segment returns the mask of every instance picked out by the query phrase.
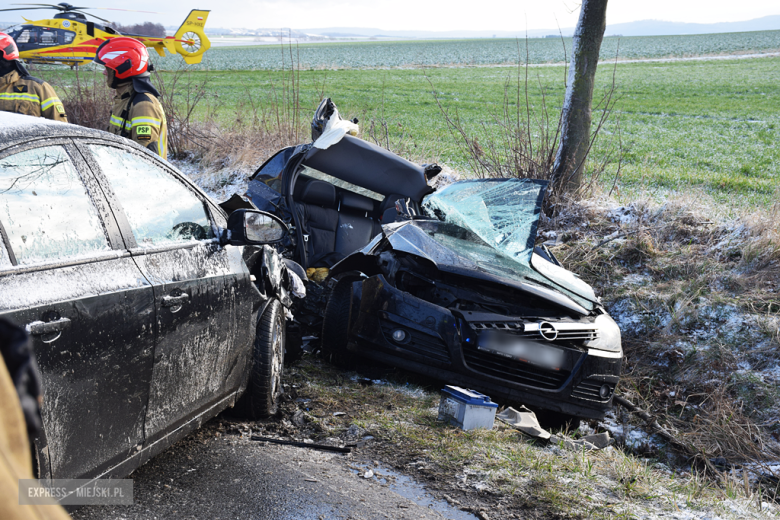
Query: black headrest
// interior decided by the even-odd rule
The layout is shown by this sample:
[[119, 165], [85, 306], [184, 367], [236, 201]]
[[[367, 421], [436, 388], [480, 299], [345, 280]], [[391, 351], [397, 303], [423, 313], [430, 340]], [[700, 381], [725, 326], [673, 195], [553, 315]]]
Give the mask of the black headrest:
[[367, 197], [347, 191], [341, 191], [341, 208], [347, 208], [361, 211], [370, 212], [374, 210], [374, 201]]
[[335, 206], [336, 202], [336, 190], [334, 186], [326, 182], [317, 180], [312, 180], [305, 187], [301, 196], [301, 201], [308, 204], [324, 206]]

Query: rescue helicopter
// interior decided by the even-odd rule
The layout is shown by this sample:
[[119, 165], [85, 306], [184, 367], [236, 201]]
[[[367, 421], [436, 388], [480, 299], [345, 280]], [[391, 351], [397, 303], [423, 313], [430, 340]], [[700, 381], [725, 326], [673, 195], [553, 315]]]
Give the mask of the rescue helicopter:
[[[201, 63], [203, 54], [212, 46], [204, 31], [205, 26], [210, 10], [192, 10], [174, 35], [163, 38], [129, 34], [121, 34], [109, 25], [110, 21], [82, 10], [86, 9], [97, 9], [127, 11], [122, 9], [78, 7], [63, 2], [56, 5], [50, 4], [13, 4], [27, 7], [0, 9], [0, 11], [11, 11], [41, 9], [55, 9], [59, 11], [53, 18], [35, 21], [24, 18], [26, 23], [14, 26], [4, 31], [15, 40], [19, 50], [20, 58], [29, 63], [60, 64], [69, 65], [74, 68], [93, 60], [97, 49], [105, 40], [120, 36], [127, 36], [135, 38], [164, 57], [166, 49], [169, 53], [181, 55], [187, 64]], [[87, 15], [105, 24], [88, 20]]]

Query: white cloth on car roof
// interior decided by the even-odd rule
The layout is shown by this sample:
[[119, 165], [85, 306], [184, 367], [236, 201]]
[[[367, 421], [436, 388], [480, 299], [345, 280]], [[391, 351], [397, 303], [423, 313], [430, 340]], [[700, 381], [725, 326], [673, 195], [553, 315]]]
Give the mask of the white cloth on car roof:
[[337, 143], [347, 134], [357, 136], [359, 129], [358, 125], [350, 121], [342, 119], [339, 114], [336, 108], [328, 120], [322, 133], [312, 145], [316, 148], [324, 150]]

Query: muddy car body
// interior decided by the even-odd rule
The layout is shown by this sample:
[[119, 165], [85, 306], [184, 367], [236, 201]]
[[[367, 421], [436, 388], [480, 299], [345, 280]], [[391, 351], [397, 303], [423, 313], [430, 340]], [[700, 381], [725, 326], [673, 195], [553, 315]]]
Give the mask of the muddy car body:
[[599, 418], [609, 409], [621, 369], [622, 353], [619, 330], [589, 286], [562, 267], [547, 248], [534, 247], [546, 182], [524, 179], [463, 180], [436, 191], [428, 184], [440, 170], [437, 166], [419, 166], [368, 142], [347, 134], [324, 148], [317, 148], [318, 142], [284, 150], [259, 169], [249, 185], [248, 195], [259, 205], [276, 210], [295, 227], [297, 242], [291, 254], [304, 266], [329, 268], [331, 290], [322, 323], [322, 348], [331, 358], [344, 360], [356, 354], [487, 393], [495, 399], [517, 402], [566, 415]]
[[[28, 330], [43, 380], [43, 434], [36, 439], [38, 475], [42, 478], [122, 477], [245, 395], [243, 405], [250, 416], [263, 410], [262, 398], [278, 398], [281, 359], [256, 357], [263, 346], [266, 354], [283, 349], [284, 329], [284, 307], [292, 305], [287, 267], [273, 246], [283, 238], [287, 228], [273, 216], [244, 210], [228, 216], [215, 202], [159, 157], [123, 138], [67, 124], [0, 112], [0, 316]], [[257, 376], [264, 363], [275, 365], [276, 377], [269, 370], [262, 382]], [[248, 232], [266, 232], [265, 238], [247, 239]], [[260, 218], [267, 226], [253, 225]]]

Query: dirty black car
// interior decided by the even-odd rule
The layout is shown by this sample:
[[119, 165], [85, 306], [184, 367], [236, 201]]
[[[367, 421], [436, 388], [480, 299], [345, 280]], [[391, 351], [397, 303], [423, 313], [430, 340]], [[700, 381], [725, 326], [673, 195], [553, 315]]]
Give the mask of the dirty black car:
[[[534, 246], [547, 182], [527, 179], [488, 179], [459, 181], [435, 191], [430, 185], [441, 169], [434, 165], [418, 166], [384, 149], [342, 131], [334, 140], [329, 123], [339, 115], [326, 99], [314, 118], [314, 143], [283, 150], [259, 169], [249, 185], [248, 194], [256, 204], [275, 211], [295, 227], [296, 247], [290, 254], [305, 267], [328, 269], [329, 296], [322, 323], [322, 349], [335, 361], [348, 359], [355, 354], [486, 393], [495, 399], [518, 402], [567, 417], [600, 418], [610, 408], [622, 365], [621, 332], [588, 285], [562, 266], [547, 248]], [[323, 129], [330, 142], [318, 147], [317, 129]]]
[[285, 344], [286, 307], [292, 305], [290, 264], [275, 251], [289, 231], [273, 214], [240, 209], [229, 216], [205, 194], [159, 157], [126, 140], [107, 133], [0, 111], [0, 316], [26, 328], [32, 340], [43, 381], [43, 434], [36, 439], [37, 474], [42, 478], [122, 477], [235, 402], [250, 417], [272, 413], [281, 392], [281, 370]]

